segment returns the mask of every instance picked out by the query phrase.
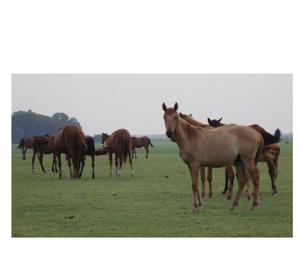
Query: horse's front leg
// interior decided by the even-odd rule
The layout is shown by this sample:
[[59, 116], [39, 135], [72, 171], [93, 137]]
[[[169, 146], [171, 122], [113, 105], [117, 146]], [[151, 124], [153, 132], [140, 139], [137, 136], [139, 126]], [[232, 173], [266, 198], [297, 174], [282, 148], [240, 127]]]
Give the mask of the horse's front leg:
[[199, 209], [202, 203], [201, 204], [201, 199], [198, 187], [199, 168], [199, 167], [200, 166], [191, 166], [192, 185], [193, 197], [193, 212], [195, 212], [199, 211]]
[[33, 149], [32, 163], [32, 173], [34, 176], [34, 167], [35, 157], [37, 153], [35, 149]]
[[201, 182], [202, 184], [202, 197], [203, 199], [206, 193], [205, 178], [205, 167], [201, 166], [200, 167]]

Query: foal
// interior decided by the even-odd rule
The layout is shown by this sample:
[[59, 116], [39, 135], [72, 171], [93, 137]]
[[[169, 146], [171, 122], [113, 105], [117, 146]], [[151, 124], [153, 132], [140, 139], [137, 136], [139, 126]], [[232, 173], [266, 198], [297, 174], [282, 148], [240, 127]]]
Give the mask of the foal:
[[187, 165], [190, 171], [192, 179], [193, 201], [193, 211], [198, 211], [201, 204], [201, 200], [198, 188], [199, 166], [218, 167], [222, 167], [234, 163], [237, 169], [239, 178], [239, 189], [232, 205], [233, 210], [238, 204], [247, 180], [246, 171], [252, 180], [254, 187], [252, 210], [258, 205], [259, 171], [256, 166], [258, 158], [263, 147], [263, 140], [261, 135], [251, 128], [244, 126], [231, 125], [209, 130], [197, 127], [191, 125], [181, 118], [177, 112], [178, 106], [176, 102], [173, 108], [167, 108], [164, 102], [162, 106], [164, 113], [164, 119], [166, 130], [166, 134], [172, 141], [176, 142], [180, 150], [179, 153], [181, 158]]
[[43, 154], [53, 154], [52, 168], [52, 172], [57, 172], [56, 159], [54, 151], [54, 146], [53, 141], [54, 143], [54, 136], [50, 137], [49, 135], [45, 135], [43, 136], [34, 136], [33, 139], [32, 146], [33, 150], [32, 163], [32, 174], [34, 174], [34, 166], [36, 154], [38, 154], [38, 159], [43, 172], [45, 173], [46, 171], [43, 165]]
[[140, 148], [144, 147], [144, 148], [146, 152], [146, 158], [148, 158], [149, 148], [149, 144], [152, 148], [153, 146], [151, 142], [150, 138], [149, 138], [145, 136], [141, 137], [133, 137], [135, 136], [131, 137], [132, 143], [132, 157], [138, 158], [137, 157], [136, 153], [135, 148]]

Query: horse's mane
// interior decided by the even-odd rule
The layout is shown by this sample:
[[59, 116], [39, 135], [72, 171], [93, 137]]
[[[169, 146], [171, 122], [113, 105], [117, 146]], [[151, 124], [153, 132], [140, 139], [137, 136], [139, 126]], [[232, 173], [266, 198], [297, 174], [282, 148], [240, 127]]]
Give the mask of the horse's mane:
[[213, 128], [210, 125], [204, 124], [194, 119], [193, 119], [192, 115], [188, 115], [181, 113], [180, 112], [179, 116], [191, 125], [196, 126], [194, 127], [209, 128]]

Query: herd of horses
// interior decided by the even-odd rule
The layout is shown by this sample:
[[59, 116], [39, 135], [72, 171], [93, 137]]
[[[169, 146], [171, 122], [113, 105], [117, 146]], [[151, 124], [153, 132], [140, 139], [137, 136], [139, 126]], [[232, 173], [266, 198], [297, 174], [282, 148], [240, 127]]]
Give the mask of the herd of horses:
[[46, 172], [43, 163], [43, 158], [44, 154], [53, 154], [52, 167], [52, 172], [59, 172], [59, 178], [62, 178], [61, 159], [61, 154], [65, 154], [71, 178], [74, 179], [80, 179], [84, 170], [86, 156], [90, 156], [92, 163], [92, 178], [95, 178], [95, 174], [94, 170], [95, 164], [95, 156], [106, 155], [108, 153], [110, 169], [110, 177], [112, 174], [112, 165], [113, 153], [115, 157], [116, 175], [119, 176], [124, 162], [126, 162], [128, 156], [131, 171], [133, 177], [134, 173], [132, 167], [132, 157], [134, 152], [136, 158], [135, 148], [139, 148], [144, 147], [146, 151], [146, 158], [148, 158], [148, 152], [149, 145], [153, 146], [150, 139], [147, 137], [131, 137], [130, 133], [125, 129], [118, 129], [110, 135], [103, 133], [102, 136], [102, 141], [103, 147], [96, 149], [94, 138], [84, 134], [80, 126], [74, 125], [68, 125], [59, 129], [56, 134], [51, 136], [47, 134], [41, 136], [25, 137], [21, 139], [18, 147], [21, 151], [23, 160], [26, 160], [26, 153], [28, 149], [33, 149], [32, 164], [32, 173], [35, 174], [34, 165], [36, 156], [37, 155], [42, 171]]
[[[195, 120], [191, 115], [179, 113], [177, 103], [172, 107], [167, 107], [163, 102], [162, 107], [167, 137], [178, 145], [180, 157], [187, 165], [191, 174], [193, 199], [193, 211], [197, 212], [202, 204], [202, 198], [206, 195], [205, 174], [205, 168], [208, 168], [207, 179], [209, 186], [209, 197], [212, 197], [212, 168], [225, 167], [225, 184], [223, 192], [229, 200], [232, 197], [234, 178], [238, 178], [238, 190], [232, 205], [231, 209], [236, 208], [246, 185], [247, 185], [248, 198], [252, 199], [249, 188], [252, 180], [253, 195], [252, 210], [258, 205], [259, 185], [260, 172], [257, 167], [257, 162], [266, 162], [271, 180], [272, 195], [277, 193], [276, 180], [278, 172], [278, 160], [280, 152], [279, 144], [281, 133], [278, 128], [273, 135], [257, 124], [246, 126], [221, 123], [222, 118], [215, 120], [208, 119], [208, 125]], [[148, 159], [149, 146], [154, 147], [148, 137], [132, 137], [126, 129], [118, 129], [110, 135], [102, 133], [102, 146], [96, 150], [94, 138], [83, 134], [81, 127], [74, 125], [68, 125], [58, 130], [55, 135], [35, 136], [31, 138], [22, 138], [18, 147], [22, 152], [23, 159], [26, 159], [26, 149], [33, 149], [32, 164], [32, 171], [34, 175], [34, 165], [36, 154], [44, 173], [43, 154], [53, 154], [52, 171], [59, 172], [59, 178], [62, 178], [61, 159], [61, 154], [65, 154], [71, 178], [76, 179], [81, 178], [85, 164], [86, 156], [90, 156], [92, 161], [92, 177], [95, 178], [94, 168], [95, 164], [95, 156], [108, 155], [111, 177], [112, 175], [113, 154], [115, 158], [116, 175], [120, 176], [123, 165], [128, 159], [132, 176], [134, 175], [132, 164], [133, 157], [137, 158], [135, 148], [144, 147]], [[198, 187], [199, 174], [201, 178], [202, 188], [201, 196]]]
[[277, 191], [275, 182], [277, 175], [277, 168], [280, 149], [278, 143], [282, 134], [278, 128], [273, 136], [258, 125], [243, 126], [234, 124], [225, 125], [221, 123], [221, 119], [217, 120], [212, 120], [208, 119], [209, 124], [204, 124], [196, 120], [190, 115], [178, 113], [178, 105], [176, 102], [173, 107], [167, 107], [163, 102], [162, 107], [164, 113], [163, 117], [165, 124], [167, 137], [178, 145], [180, 157], [188, 165], [192, 180], [193, 204], [193, 211], [198, 211], [202, 203], [198, 187], [199, 172], [200, 172], [202, 184], [202, 199], [205, 193], [205, 167], [208, 167], [209, 196], [212, 196], [212, 168], [216, 168], [225, 167], [225, 182], [224, 193], [227, 193], [227, 198], [230, 199], [232, 195], [234, 176], [233, 166], [235, 167], [238, 180], [238, 190], [232, 205], [231, 209], [236, 208], [238, 204], [246, 184], [249, 184], [251, 179], [253, 186], [253, 197], [252, 210], [258, 205], [259, 179], [260, 173], [257, 167], [257, 162], [267, 162], [272, 185], [272, 193], [276, 195]]

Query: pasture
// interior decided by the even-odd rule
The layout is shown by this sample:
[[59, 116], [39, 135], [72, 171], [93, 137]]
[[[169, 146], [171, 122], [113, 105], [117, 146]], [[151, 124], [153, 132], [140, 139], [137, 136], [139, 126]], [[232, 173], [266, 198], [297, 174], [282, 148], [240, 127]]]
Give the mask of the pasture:
[[[136, 175], [132, 179], [128, 163], [126, 163], [119, 179], [115, 176], [109, 179], [109, 169], [107, 156], [96, 156], [95, 174], [96, 178], [92, 179], [90, 157], [87, 157], [85, 169], [81, 180], [71, 180], [65, 160], [63, 158], [63, 179], [59, 180], [58, 175], [51, 172], [52, 155], [44, 155], [44, 163], [47, 173], [42, 173], [37, 159], [35, 165], [36, 175], [31, 175], [31, 164], [32, 150], [27, 151], [27, 160], [22, 160], [20, 152], [14, 144], [12, 148], [12, 237], [19, 237], [291, 237], [293, 233], [292, 228], [293, 215], [292, 190], [292, 142], [281, 141], [281, 150], [277, 183], [278, 195], [272, 197], [270, 180], [265, 163], [258, 163], [261, 172], [260, 183], [260, 205], [254, 211], [250, 211], [251, 204], [244, 193], [239, 205], [234, 211], [229, 211], [233, 200], [227, 201], [221, 192], [224, 186], [224, 169], [213, 169], [213, 189], [214, 193], [211, 199], [205, 197], [199, 213], [192, 213], [192, 202], [191, 179], [188, 169], [179, 157], [177, 144], [167, 141], [152, 141], [154, 148], [150, 148], [149, 160], [145, 158], [145, 153], [143, 149], [136, 149], [138, 159], [133, 159], [133, 167]], [[235, 179], [234, 196], [238, 188]]]

